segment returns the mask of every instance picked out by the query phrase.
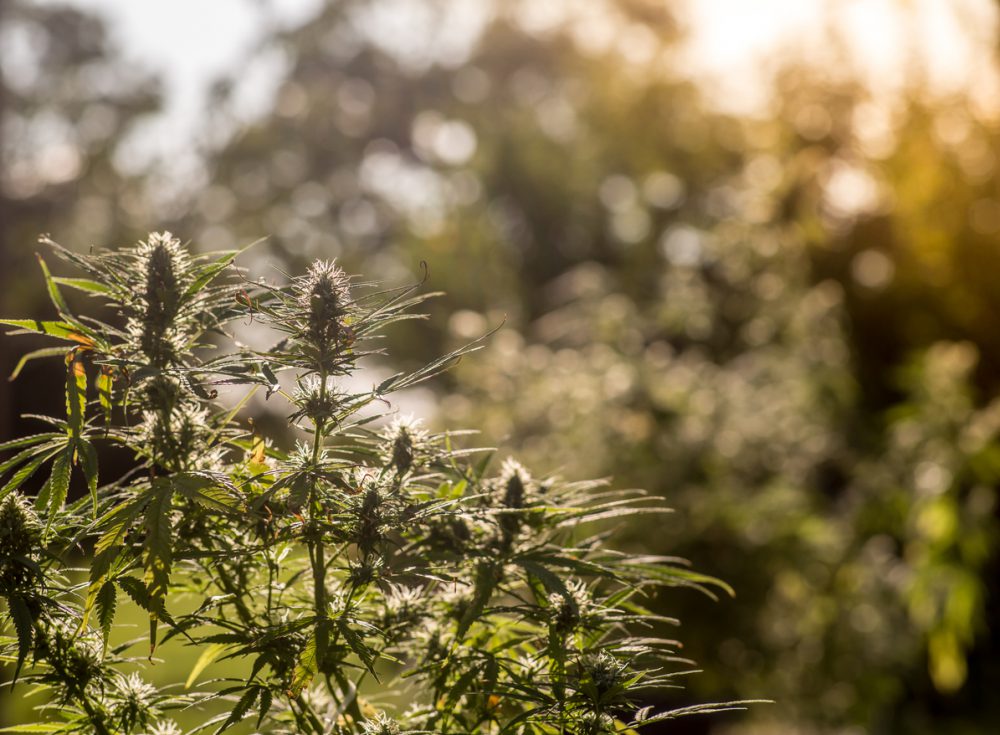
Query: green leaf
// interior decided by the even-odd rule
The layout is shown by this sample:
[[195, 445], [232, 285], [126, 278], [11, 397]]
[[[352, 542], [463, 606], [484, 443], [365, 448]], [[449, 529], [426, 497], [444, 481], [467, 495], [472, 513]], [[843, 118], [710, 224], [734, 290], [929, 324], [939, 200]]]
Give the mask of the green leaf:
[[261, 692], [259, 709], [259, 713], [256, 725], [256, 729], [260, 730], [263, 721], [271, 708], [273, 696], [270, 690], [262, 687]]
[[128, 596], [136, 604], [144, 610], [150, 611], [152, 607], [147, 588], [138, 579], [128, 576], [120, 576], [115, 581], [118, 585]]
[[84, 631], [89, 623], [89, 618], [97, 603], [97, 599], [105, 583], [110, 579], [111, 571], [115, 561], [119, 558], [118, 548], [108, 548], [96, 552], [91, 564], [87, 596], [84, 603], [79, 630]]
[[145, 509], [145, 524], [146, 536], [144, 544], [145, 558], [145, 580], [151, 607], [150, 612], [150, 652], [156, 649], [156, 630], [160, 612], [164, 607], [169, 584], [170, 571], [172, 560], [172, 523], [171, 514], [173, 494], [172, 485], [162, 480]]
[[50, 280], [56, 284], [87, 292], [105, 295], [110, 294], [112, 289], [107, 285], [88, 279], [78, 278], [54, 277]]
[[171, 622], [171, 617], [167, 612], [162, 600], [156, 600], [150, 596], [147, 588], [139, 579], [129, 576], [120, 576], [115, 578], [116, 584], [140, 607], [150, 613], [151, 616], [155, 614], [156, 618]]
[[16, 327], [19, 330], [9, 334], [37, 333], [87, 345], [92, 345], [92, 340], [84, 335], [71, 324], [61, 321], [19, 320], [0, 319], [0, 324]]
[[41, 255], [36, 253], [37, 258], [45, 279], [49, 296], [61, 316], [71, 316], [69, 308], [57, 286], [44, 260]]
[[88, 490], [91, 496], [93, 503], [93, 509], [96, 517], [98, 505], [97, 491], [98, 483], [98, 462], [97, 451], [91, 442], [81, 437], [77, 442], [78, 449], [77, 454], [79, 458], [81, 467], [87, 482]]
[[261, 691], [260, 687], [255, 686], [247, 690], [234, 707], [229, 716], [215, 734], [217, 735], [238, 722], [243, 718], [253, 705]]
[[0, 443], [0, 451], [6, 451], [13, 449], [35, 445], [56, 437], [61, 436], [61, 434], [50, 433], [37, 434], [19, 438]]
[[196, 278], [186, 290], [183, 298], [187, 300], [199, 292], [234, 262], [237, 257], [264, 240], [261, 238], [237, 250], [226, 252], [213, 263], [203, 267]]
[[476, 569], [476, 576], [474, 587], [473, 598], [459, 623], [456, 637], [460, 639], [466, 634], [473, 623], [481, 617], [486, 606], [491, 598], [497, 582], [494, 565], [486, 562], [481, 562]]
[[18, 362], [7, 380], [12, 381], [16, 379], [28, 361], [40, 358], [65, 355], [67, 347], [49, 347], [32, 351], [23, 355]]
[[361, 635], [349, 625], [349, 621], [341, 617], [338, 621], [338, 629], [343, 636], [345, 641], [351, 649], [359, 658], [367, 670], [378, 680], [374, 667], [377, 656], [375, 652], [365, 644]]
[[75, 724], [66, 722], [68, 723], [36, 723], [12, 726], [0, 728], [0, 733], [9, 733], [16, 734], [21, 733], [25, 734], [36, 733], [51, 733], [68, 732], [75, 727]]
[[732, 597], [735, 597], [735, 590], [727, 583], [714, 577], [678, 567], [668, 563], [644, 563], [645, 558], [661, 562], [666, 561], [651, 557], [644, 557], [637, 562], [633, 559], [621, 564], [620, 570], [635, 573], [646, 579], [654, 579], [662, 583], [670, 585], [691, 587], [700, 591], [715, 600], [717, 596], [710, 590], [709, 586], [719, 587]]
[[100, 405], [104, 414], [106, 424], [110, 424], [113, 404], [113, 374], [110, 368], [106, 365], [101, 367], [96, 383], [96, 388]]
[[482, 675], [481, 669], [478, 665], [474, 665], [465, 672], [449, 687], [444, 709], [453, 709], [460, 699], [469, 689], [471, 684]]
[[117, 607], [117, 589], [113, 581], [108, 581], [101, 586], [95, 600], [98, 617], [104, 640], [105, 646], [107, 643]]
[[632, 722], [630, 726], [645, 726], [649, 724], [696, 714], [712, 714], [721, 712], [746, 710], [749, 704], [772, 704], [772, 700], [737, 700], [723, 703], [707, 703], [678, 708], [654, 715], [639, 722]]
[[184, 685], [186, 689], [191, 687], [201, 673], [224, 653], [224, 652], [231, 647], [227, 644], [213, 643], [204, 648], [204, 649], [191, 670]]
[[95, 552], [100, 554], [111, 547], [120, 544], [132, 522], [138, 517], [154, 494], [153, 490], [149, 489], [125, 504], [119, 505], [103, 515], [98, 522], [98, 528], [104, 530], [95, 545]]
[[52, 466], [50, 477], [46, 484], [47, 491], [39, 494], [36, 505], [41, 503], [40, 508], [47, 508], [48, 518], [46, 531], [50, 528], [56, 513], [63, 508], [68, 493], [71, 477], [73, 448], [71, 444], [67, 444], [66, 448], [56, 456]]
[[311, 486], [309, 479], [304, 475], [297, 475], [291, 482], [287, 503], [290, 511], [296, 512], [305, 506], [309, 497]]
[[[0, 464], [0, 476], [34, 456], [41, 456], [47, 451], [51, 451], [53, 444], [41, 447], [35, 446], [29, 447], [19, 452], [14, 456]], [[60, 441], [54, 444], [55, 447], [61, 447], [64, 442]], [[64, 435], [57, 435], [60, 440], [64, 440]]]
[[217, 510], [232, 511], [242, 506], [242, 498], [240, 492], [225, 475], [200, 472], [178, 473], [169, 478], [174, 490], [198, 504]]
[[87, 383], [87, 377], [84, 363], [79, 359], [72, 359], [67, 366], [66, 401], [68, 432], [75, 439], [82, 435], [85, 422]]
[[37, 457], [30, 462], [21, 467], [18, 471], [13, 474], [9, 482], [0, 491], [0, 499], [15, 490], [34, 474], [42, 464], [52, 457], [57, 452], [50, 452], [45, 455]]
[[532, 561], [519, 559], [517, 562], [526, 572], [537, 578], [550, 593], [557, 593], [566, 598], [570, 598], [571, 596], [563, 580], [556, 574], [542, 565]]
[[23, 597], [19, 595], [10, 595], [7, 599], [9, 611], [13, 621], [18, 641], [18, 656], [11, 683], [12, 690], [24, 662], [32, 646], [34, 619]]
[[312, 680], [318, 670], [316, 634], [315, 630], [300, 654], [298, 662], [294, 670], [291, 684], [289, 689], [291, 696], [297, 696]]

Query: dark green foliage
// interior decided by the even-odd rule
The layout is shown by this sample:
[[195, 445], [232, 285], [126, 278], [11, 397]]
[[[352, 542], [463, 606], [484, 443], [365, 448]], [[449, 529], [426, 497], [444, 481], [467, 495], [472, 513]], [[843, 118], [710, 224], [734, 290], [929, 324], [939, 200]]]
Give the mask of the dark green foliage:
[[[629, 556], [608, 546], [607, 520], [664, 510], [642, 493], [609, 491], [603, 483], [537, 479], [511, 459], [493, 477], [486, 461], [468, 461], [485, 450], [455, 448], [454, 434], [431, 434], [416, 421], [399, 419], [373, 430], [387, 394], [433, 376], [478, 345], [463, 347], [415, 371], [397, 374], [365, 392], [347, 387], [360, 359], [379, 352], [375, 338], [424, 299], [411, 287], [386, 291], [355, 283], [332, 263], [319, 263], [287, 285], [245, 284], [231, 254], [193, 257], [167, 232], [129, 249], [82, 256], [54, 247], [93, 280], [55, 279], [42, 267], [60, 322], [6, 321], [9, 325], [66, 340], [66, 419], [44, 419], [58, 430], [8, 443], [0, 510], [0, 582], [15, 636], [1, 642], [3, 659], [16, 663], [15, 684], [47, 688], [58, 707], [42, 706], [44, 732], [177, 733], [169, 711], [223, 702], [227, 707], [192, 730], [221, 732], [253, 715], [260, 731], [279, 733], [624, 733], [682, 714], [738, 707], [742, 703], [700, 706], [656, 714], [640, 706], [643, 696], [673, 686], [688, 666], [658, 631], [666, 621], [643, 608], [643, 598], [663, 587], [726, 587], [663, 558]], [[149, 614], [148, 656], [163, 642], [178, 637], [200, 653], [183, 694], [145, 682], [124, 648], [107, 645], [121, 593]], [[288, 401], [289, 423], [303, 438], [291, 452], [276, 451], [256, 430], [242, 430], [235, 416], [256, 392]], [[120, 327], [70, 313], [58, 287], [78, 287], [116, 310]], [[135, 470], [100, 486], [95, 445], [124, 446], [135, 454]], [[273, 348], [253, 351], [230, 339], [226, 326], [235, 320], [283, 335]], [[18, 486], [47, 465], [50, 473], [32, 509]], [[202, 679], [206, 668], [222, 661], [245, 663], [246, 676]], [[81, 586], [67, 568], [76, 549], [89, 551], [89, 576]], [[219, 386], [245, 386], [248, 396], [229, 408], [216, 400]], [[90, 497], [66, 504], [75, 471], [85, 478]], [[198, 601], [193, 609], [176, 604], [180, 595]]]

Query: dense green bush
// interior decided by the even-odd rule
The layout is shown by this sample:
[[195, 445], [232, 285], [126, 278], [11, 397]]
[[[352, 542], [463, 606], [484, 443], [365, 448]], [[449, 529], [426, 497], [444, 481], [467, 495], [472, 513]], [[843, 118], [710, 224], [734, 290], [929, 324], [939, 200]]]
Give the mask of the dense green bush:
[[[479, 346], [473, 342], [413, 372], [395, 374], [368, 390], [357, 389], [358, 361], [377, 353], [382, 328], [416, 316], [408, 310], [426, 299], [412, 287], [384, 290], [353, 281], [331, 262], [319, 262], [284, 286], [245, 281], [232, 252], [194, 258], [167, 232], [127, 249], [81, 256], [51, 244], [87, 277], [55, 278], [41, 262], [58, 321], [3, 320], [22, 332], [47, 334], [65, 344], [27, 354], [23, 360], [60, 355], [66, 363], [66, 417], [37, 417], [49, 430], [7, 442], [0, 513], [0, 591], [7, 604], [3, 660], [13, 664], [13, 684], [47, 691], [37, 724], [10, 728], [13, 732], [176, 733], [175, 710], [194, 708], [205, 714], [191, 732], [226, 729], [254, 713], [259, 731], [298, 733], [571, 733], [627, 732], [680, 716], [740, 705], [701, 705], [659, 712], [641, 705], [644, 695], [674, 684], [690, 665], [676, 656], [677, 643], [661, 637], [667, 620], [643, 608], [643, 598], [663, 587], [727, 588], [667, 558], [625, 554], [608, 546], [609, 520], [665, 511], [657, 501], [639, 493], [609, 491], [602, 483], [536, 478], [512, 459], [491, 474], [486, 451], [458, 447], [455, 433], [432, 434], [410, 419], [375, 427], [387, 395], [427, 379]], [[286, 400], [290, 428], [302, 439], [290, 453], [279, 452], [252, 426], [242, 429], [238, 417], [254, 412], [259, 394]], [[199, 655], [186, 681], [157, 688], [142, 677], [160, 645], [171, 640], [193, 647]], [[139, 642], [108, 645], [122, 592], [149, 615], [148, 649], [129, 653]], [[99, 478], [98, 449], [103, 444], [131, 451], [135, 467], [120, 478]], [[71, 313], [61, 287], [83, 290], [110, 308], [108, 322]], [[268, 349], [250, 349], [230, 334], [249, 340], [273, 335], [278, 342]], [[20, 489], [36, 473], [47, 478], [31, 500]], [[217, 397], [221, 387], [244, 389], [228, 406]], [[229, 660], [217, 678], [204, 678], [207, 666]], [[74, 477], [85, 480], [85, 493], [73, 500]]]
[[[674, 597], [661, 608], [695, 624], [687, 628], [685, 642], [696, 659], [715, 662], [695, 684], [734, 694], [757, 691], [778, 692], [778, 706], [754, 712], [758, 718], [775, 717], [762, 732], [797, 732], [795, 722], [836, 729], [846, 722], [868, 722], [880, 732], [935, 732], [934, 721], [950, 720], [956, 732], [977, 732], [995, 715], [984, 706], [974, 706], [978, 684], [990, 681], [990, 659], [974, 654], [976, 646], [990, 646], [991, 596], [987, 584], [1000, 539], [996, 494], [1000, 473], [1000, 400], [982, 404], [971, 385], [978, 355], [971, 343], [942, 342], [915, 354], [894, 377], [899, 396], [886, 411], [865, 410], [849, 343], [843, 291], [835, 282], [810, 284], [802, 244], [777, 232], [751, 238], [739, 227], [697, 233], [698, 258], [660, 268], [661, 293], [645, 297], [630, 291], [613, 270], [592, 264], [575, 268], [552, 285], [553, 309], [518, 335], [506, 332], [491, 342], [485, 358], [458, 366], [454, 394], [441, 401], [449, 418], [477, 425], [490, 437], [504, 437], [526, 462], [579, 467], [655, 491], [684, 511], [664, 520], [655, 538], [636, 530], [634, 542], [653, 552], [694, 557], [709, 571], [733, 580], [740, 600], [724, 629], [704, 617], [699, 599]], [[599, 410], [609, 417], [603, 423], [586, 420]]]

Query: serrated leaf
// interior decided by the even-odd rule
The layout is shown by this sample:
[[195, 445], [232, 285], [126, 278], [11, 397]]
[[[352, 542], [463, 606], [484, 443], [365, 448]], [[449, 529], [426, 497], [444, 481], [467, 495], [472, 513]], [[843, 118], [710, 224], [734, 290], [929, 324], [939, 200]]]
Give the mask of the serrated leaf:
[[61, 316], [71, 316], [71, 313], [68, 306], [52, 276], [44, 260], [41, 255], [36, 253], [37, 258], [45, 279], [47, 289], [50, 299], [55, 306]]
[[13, 449], [35, 445], [56, 437], [61, 435], [51, 433], [43, 433], [22, 437], [4, 442], [0, 444], [0, 451], [6, 451]]
[[81, 437], [77, 442], [78, 449], [77, 454], [79, 461], [87, 483], [88, 490], [92, 498], [94, 515], [96, 516], [98, 506], [97, 490], [98, 484], [98, 462], [97, 451], [91, 442]]
[[135, 604], [148, 612], [153, 612], [155, 608], [149, 594], [147, 587], [139, 580], [134, 577], [126, 576], [122, 576], [115, 579], [117, 584]]
[[714, 577], [678, 567], [670, 564], [644, 563], [635, 563], [631, 561], [621, 567], [650, 579], [655, 579], [663, 583], [679, 586], [688, 586], [698, 590], [713, 599], [718, 597], [707, 587], [712, 586], [720, 588], [732, 597], [735, 597], [735, 590], [727, 583]]
[[341, 618], [338, 621], [338, 629], [343, 636], [345, 641], [351, 649], [359, 658], [367, 670], [378, 679], [374, 666], [377, 657], [375, 652], [365, 644], [361, 635], [351, 627], [348, 620]]
[[79, 278], [53, 277], [52, 280], [56, 284], [92, 293], [106, 295], [111, 293], [111, 287], [89, 279]]
[[300, 654], [298, 662], [294, 670], [292, 680], [289, 689], [291, 696], [297, 696], [312, 680], [318, 669], [316, 650], [316, 636], [314, 631]]
[[98, 529], [104, 531], [95, 544], [95, 552], [99, 554], [113, 546], [120, 544], [132, 522], [139, 516], [153, 495], [154, 490], [150, 489], [137, 496], [127, 503], [116, 507], [104, 514], [98, 522]]
[[178, 473], [169, 478], [174, 490], [198, 504], [217, 510], [231, 511], [240, 507], [242, 503], [242, 498], [239, 491], [226, 476], [215, 473]]
[[639, 723], [635, 721], [631, 724], [644, 726], [650, 724], [697, 714], [712, 714], [730, 711], [737, 711], [746, 710], [749, 704], [772, 704], [772, 700], [737, 700], [728, 702], [701, 704], [678, 708], [647, 717]]
[[49, 453], [45, 455], [37, 457], [20, 468], [13, 474], [8, 482], [0, 492], [0, 499], [15, 490], [34, 474], [43, 463], [53, 456], [54, 453]]
[[[0, 476], [11, 469], [35, 456], [41, 455], [54, 446], [50, 443], [48, 447], [44, 446], [40, 447], [36, 446], [32, 446], [24, 449], [16, 454], [12, 457], [0, 464]], [[62, 446], [63, 442], [61, 441], [54, 445], [56, 448]], [[57, 435], [60, 440], [65, 438], [61, 435]]]
[[93, 341], [72, 325], [65, 322], [27, 319], [20, 320], [0, 319], [0, 324], [16, 327], [20, 331], [16, 331], [9, 334], [34, 333], [41, 334], [93, 347]]
[[259, 730], [264, 719], [268, 713], [271, 707], [273, 698], [272, 692], [268, 689], [264, 688], [261, 691], [258, 717], [256, 727]]
[[532, 561], [519, 559], [516, 563], [520, 566], [528, 573], [537, 578], [550, 593], [557, 593], [568, 599], [572, 598], [563, 580], [556, 574], [542, 565]]
[[115, 562], [119, 560], [119, 550], [115, 548], [106, 548], [96, 553], [91, 563], [87, 595], [84, 603], [79, 630], [82, 631], [86, 629], [89, 622], [89, 618], [96, 605], [98, 596], [104, 584], [111, 579], [112, 571], [115, 567]]
[[71, 476], [73, 447], [69, 443], [64, 450], [58, 454], [53, 462], [50, 477], [46, 484], [47, 492], [40, 493], [38, 500], [43, 502], [42, 507], [47, 509], [48, 519], [46, 529], [50, 528], [56, 513], [63, 507], [68, 493]]
[[157, 625], [169, 586], [170, 571], [172, 560], [172, 523], [171, 514], [173, 494], [171, 485], [163, 480], [153, 494], [145, 510], [145, 524], [146, 535], [144, 543], [145, 579], [150, 602], [150, 653], [155, 650]]
[[85, 422], [87, 383], [87, 377], [85, 367], [81, 359], [75, 357], [69, 361], [67, 366], [66, 405], [68, 432], [74, 438], [81, 437]]
[[474, 666], [465, 672], [449, 687], [443, 709], [448, 710], [454, 708], [458, 701], [468, 690], [473, 681], [480, 677], [481, 671], [478, 666]]
[[185, 300], [194, 296], [234, 262], [237, 257], [251, 248], [263, 241], [263, 239], [259, 239], [239, 249], [226, 252], [212, 264], [207, 265], [200, 269], [199, 273], [186, 290], [183, 297]]
[[108, 581], [101, 586], [95, 601], [98, 617], [105, 645], [107, 643], [117, 607], [117, 589], [113, 581]]
[[247, 690], [234, 707], [229, 716], [215, 734], [217, 735], [238, 722], [243, 718], [253, 705], [261, 691], [261, 688], [256, 686]]
[[496, 584], [495, 570], [492, 564], [484, 562], [479, 564], [476, 570], [476, 577], [474, 585], [473, 597], [458, 626], [456, 637], [460, 639], [467, 633], [473, 622], [480, 618], [494, 591]]
[[308, 500], [311, 488], [311, 484], [306, 476], [302, 475], [298, 475], [292, 480], [287, 500], [287, 504], [290, 511], [296, 512], [305, 506]]
[[18, 651], [17, 660], [11, 683], [12, 690], [20, 671], [33, 644], [33, 631], [34, 619], [23, 597], [19, 595], [10, 595], [7, 599], [8, 607], [16, 632], [18, 643]]
[[110, 424], [113, 404], [113, 373], [111, 367], [106, 365], [102, 365], [96, 383], [96, 387], [99, 403], [103, 412], [106, 424]]
[[379, 383], [375, 388], [373, 392], [379, 395], [387, 392], [391, 392], [395, 383], [407, 374], [404, 372], [397, 372]]

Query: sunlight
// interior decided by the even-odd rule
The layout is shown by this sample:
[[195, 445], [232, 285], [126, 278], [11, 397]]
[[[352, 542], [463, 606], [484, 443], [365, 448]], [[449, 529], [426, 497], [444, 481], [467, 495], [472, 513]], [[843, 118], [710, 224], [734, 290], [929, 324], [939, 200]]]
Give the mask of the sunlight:
[[859, 79], [877, 94], [896, 95], [908, 86], [923, 87], [928, 94], [940, 97], [963, 92], [971, 95], [979, 108], [996, 108], [996, 72], [982, 61], [991, 55], [996, 44], [996, 8], [986, 0], [816, 0], [758, 0], [750, 4], [739, 0], [685, 0], [683, 14], [688, 34], [683, 43], [679, 61], [702, 84], [714, 105], [733, 114], [755, 114], [769, 106], [772, 90], [766, 78], [791, 56], [817, 68], [825, 68], [833, 80]]

